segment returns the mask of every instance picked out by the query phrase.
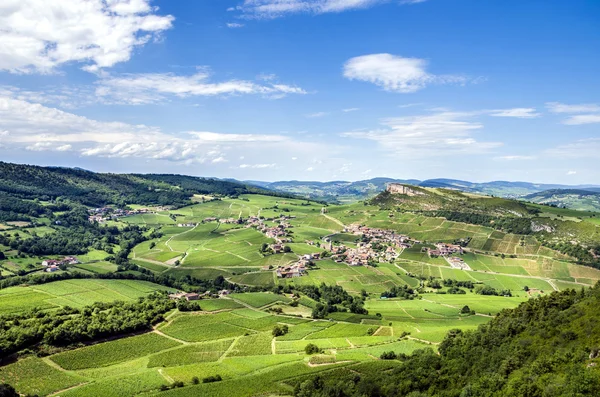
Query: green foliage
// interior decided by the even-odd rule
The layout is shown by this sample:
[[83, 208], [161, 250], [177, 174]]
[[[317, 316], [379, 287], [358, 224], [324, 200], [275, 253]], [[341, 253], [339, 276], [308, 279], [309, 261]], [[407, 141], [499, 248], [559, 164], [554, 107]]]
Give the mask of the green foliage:
[[[49, 168], [0, 162], [0, 192], [5, 196], [19, 199], [52, 201], [58, 198], [96, 207], [112, 204], [123, 206], [127, 204], [147, 204], [182, 206], [191, 203], [190, 198], [195, 194], [217, 194], [231, 196], [237, 196], [241, 194], [257, 193], [287, 197], [291, 196], [239, 183], [214, 179], [175, 175], [131, 175], [103, 174], [68, 168]], [[31, 206], [30, 210], [20, 209], [19, 211], [37, 212], [39, 207]], [[14, 211], [14, 206], [9, 207]]]
[[19, 397], [19, 395], [16, 391], [11, 385], [5, 383], [1, 383], [3, 384], [0, 384], [0, 397]]
[[[517, 309], [503, 311], [487, 324], [480, 326], [477, 330], [465, 332], [458, 330], [450, 331], [439, 348], [439, 355], [430, 349], [417, 350], [410, 356], [405, 357], [389, 371], [376, 371], [376, 365], [366, 364], [364, 372], [349, 382], [337, 376], [314, 378], [302, 382], [295, 390], [295, 396], [376, 396], [387, 397], [403, 395], [452, 397], [483, 396], [591, 396], [600, 394], [600, 373], [597, 364], [600, 341], [600, 312], [596, 309], [600, 298], [600, 283], [593, 288], [579, 291], [570, 290], [523, 302]], [[367, 371], [371, 365], [375, 371]], [[389, 359], [393, 354], [385, 354]]]
[[310, 343], [306, 345], [304, 350], [307, 355], [317, 354], [322, 352], [322, 348], [321, 350], [316, 344]]
[[281, 325], [283, 326], [277, 325], [273, 328], [272, 335], [275, 337], [282, 336], [288, 333], [289, 331], [289, 327], [286, 325]]
[[142, 335], [98, 344], [83, 348], [65, 352], [52, 356], [52, 360], [63, 368], [70, 370], [76, 370], [88, 368], [100, 367], [130, 360], [163, 350], [178, 346], [179, 343], [154, 333], [150, 333]]
[[68, 346], [78, 342], [93, 341], [103, 338], [128, 333], [149, 330], [151, 326], [163, 320], [163, 314], [174, 308], [175, 303], [163, 294], [155, 293], [134, 303], [115, 302], [111, 303], [96, 303], [81, 310], [65, 307], [54, 312], [45, 312], [34, 310], [18, 315], [8, 315], [0, 316], [0, 355], [6, 355], [42, 343], [54, 346]]
[[387, 291], [383, 292], [380, 296], [383, 298], [397, 298], [395, 297], [406, 299], [414, 299], [417, 294], [414, 289], [407, 285], [403, 285], [401, 286], [394, 286]]
[[219, 382], [223, 379], [222, 378], [218, 373], [217, 375], [206, 377], [202, 379], [202, 383], [208, 383]]
[[305, 294], [311, 299], [318, 302], [313, 309], [312, 317], [316, 319], [326, 318], [328, 314], [340, 311], [349, 311], [356, 314], [368, 314], [368, 312], [364, 307], [364, 298], [351, 295], [340, 286], [330, 286], [323, 283], [319, 286], [310, 285], [304, 286], [299, 286], [295, 289]]

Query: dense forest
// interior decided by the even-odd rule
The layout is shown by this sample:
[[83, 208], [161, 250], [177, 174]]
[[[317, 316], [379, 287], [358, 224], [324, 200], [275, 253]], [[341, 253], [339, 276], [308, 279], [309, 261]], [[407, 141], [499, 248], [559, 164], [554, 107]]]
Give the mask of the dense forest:
[[600, 396], [600, 299], [600, 283], [592, 288], [578, 291], [569, 290], [530, 300], [511, 310], [505, 310], [487, 324], [479, 326], [475, 331], [450, 331], [439, 347], [439, 355], [430, 349], [419, 350], [410, 356], [386, 352], [385, 357], [394, 359], [385, 370], [365, 371], [363, 377], [350, 370], [338, 370], [300, 382], [296, 386], [295, 397], [345, 397], [438, 396], [443, 397], [508, 396], [513, 397]]
[[7, 203], [9, 198], [16, 199], [18, 208], [1, 206], [0, 216], [7, 216], [3, 212], [26, 216], [34, 216], [44, 209], [37, 204], [28, 206], [22, 200], [37, 200], [51, 202], [60, 199], [76, 202], [88, 206], [99, 207], [111, 204], [122, 206], [130, 204], [183, 206], [190, 203], [190, 198], [195, 194], [214, 194], [230, 196], [253, 193], [289, 197], [289, 195], [239, 183], [215, 179], [176, 175], [159, 175], [105, 174], [70, 168], [43, 167], [0, 162], [0, 203]]
[[357, 314], [368, 314], [368, 311], [363, 307], [364, 303], [364, 298], [351, 295], [340, 286], [329, 286], [323, 283], [319, 286], [310, 285], [302, 286], [297, 286], [296, 289], [312, 299], [318, 302], [312, 312], [312, 317], [318, 319], [326, 318], [329, 313], [340, 311], [348, 311]]
[[160, 237], [160, 232], [143, 234], [148, 231], [145, 227], [133, 226], [127, 226], [120, 229], [115, 226], [108, 227], [89, 222], [86, 207], [76, 206], [71, 210], [57, 216], [53, 227], [57, 232], [42, 236], [23, 234], [16, 232], [0, 234], [0, 244], [7, 246], [22, 253], [33, 255], [63, 255], [84, 254], [92, 248], [112, 253], [114, 245], [118, 245], [120, 249], [115, 256], [117, 265], [126, 260], [131, 248], [145, 240]]
[[67, 346], [75, 343], [94, 341], [102, 338], [134, 332], [149, 330], [151, 326], [163, 320], [163, 314], [175, 307], [175, 302], [169, 299], [165, 294], [156, 293], [133, 303], [116, 302], [110, 303], [98, 303], [79, 309], [64, 307], [52, 312], [33, 310], [17, 315], [0, 315], [0, 357], [5, 357], [12, 353], [41, 344], [40, 351], [52, 346]]

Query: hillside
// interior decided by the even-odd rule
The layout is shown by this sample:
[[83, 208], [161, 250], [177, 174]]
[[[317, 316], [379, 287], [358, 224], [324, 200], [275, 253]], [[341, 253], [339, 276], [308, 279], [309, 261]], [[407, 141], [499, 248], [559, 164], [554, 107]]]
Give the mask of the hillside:
[[104, 174], [77, 169], [53, 167], [43, 167], [0, 162], [0, 199], [3, 203], [2, 212], [11, 212], [32, 215], [42, 211], [39, 204], [32, 203], [31, 200], [52, 201], [58, 198], [75, 202], [88, 206], [100, 207], [109, 204], [121, 205], [130, 204], [149, 204], [179, 206], [190, 203], [190, 198], [196, 194], [213, 194], [233, 196], [249, 193], [271, 194], [280, 196], [285, 194], [272, 192], [265, 189], [238, 183], [213, 179], [178, 175]]
[[[589, 211], [578, 211], [541, 205], [535, 205], [516, 200], [464, 193], [459, 191], [440, 188], [424, 188], [419, 186], [401, 185], [390, 185], [387, 190], [370, 200], [370, 204], [378, 206], [382, 209], [403, 212], [408, 211], [417, 213], [430, 217], [441, 217], [450, 221], [461, 222], [489, 227], [507, 233], [533, 236], [545, 246], [576, 258], [580, 263], [600, 267], [600, 229], [598, 220], [600, 214]], [[408, 188], [412, 194], [403, 194], [396, 186]]]
[[366, 364], [362, 367], [345, 369], [297, 383], [295, 396], [397, 396], [401, 395], [422, 396], [600, 396], [600, 328], [596, 326], [600, 321], [598, 306], [600, 299], [600, 284], [593, 288], [579, 291], [570, 290], [522, 303], [517, 309], [505, 310], [487, 324], [469, 332], [451, 331], [439, 347], [439, 356], [429, 349], [417, 350], [412, 356], [400, 355], [399, 360], [390, 361], [384, 372], [382, 363]]
[[353, 182], [345, 181], [315, 182], [317, 181], [287, 181], [271, 182], [247, 181], [247, 183], [276, 191], [289, 193], [313, 199], [324, 200], [331, 202], [351, 202], [371, 198], [386, 188], [387, 184], [392, 182], [418, 184], [419, 180], [400, 180], [389, 178], [374, 178], [372, 179]]
[[[295, 194], [305, 197], [333, 202], [352, 202], [371, 198], [387, 188], [388, 183], [397, 183], [408, 184], [422, 187], [441, 188], [452, 190], [457, 190], [470, 193], [508, 198], [520, 198], [549, 190], [568, 189], [598, 193], [600, 189], [597, 185], [590, 185], [572, 186], [556, 184], [543, 184], [523, 182], [496, 181], [480, 183], [451, 179], [438, 178], [421, 181], [412, 179], [374, 178], [372, 179], [352, 182], [346, 181], [331, 181], [327, 182], [305, 181], [281, 181], [275, 182], [245, 181], [245, 183], [276, 191]], [[570, 208], [584, 210], [592, 210], [577, 200], [570, 200], [565, 204]]]
[[533, 193], [522, 197], [522, 199], [536, 203], [549, 205], [585, 211], [600, 211], [600, 191], [590, 188], [590, 190], [576, 189], [554, 189]]

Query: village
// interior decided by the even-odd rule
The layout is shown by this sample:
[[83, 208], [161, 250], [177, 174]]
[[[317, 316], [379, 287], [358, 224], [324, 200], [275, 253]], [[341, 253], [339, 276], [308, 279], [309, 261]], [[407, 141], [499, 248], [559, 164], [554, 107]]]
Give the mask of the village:
[[116, 221], [122, 218], [136, 215], [153, 214], [157, 212], [169, 210], [169, 207], [144, 208], [132, 209], [124, 209], [108, 207], [102, 207], [98, 208], [88, 209], [89, 214], [88, 219], [90, 223], [105, 223], [109, 221]]
[[75, 265], [81, 263], [77, 258], [72, 256], [69, 256], [62, 259], [49, 259], [42, 261], [42, 265], [45, 269], [46, 272], [54, 272], [62, 269], [60, 268], [69, 265]]

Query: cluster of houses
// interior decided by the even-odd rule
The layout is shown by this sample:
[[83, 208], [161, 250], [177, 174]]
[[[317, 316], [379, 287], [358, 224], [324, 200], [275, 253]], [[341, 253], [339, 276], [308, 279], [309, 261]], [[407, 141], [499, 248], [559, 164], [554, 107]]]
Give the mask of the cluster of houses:
[[186, 227], [196, 227], [197, 225], [197, 223], [179, 223], [177, 226], [181, 228]]
[[455, 254], [463, 254], [464, 252], [463, 247], [459, 245], [442, 243], [437, 243], [439, 244], [435, 244], [436, 249], [428, 249], [428, 255], [431, 257], [437, 257], [442, 256], [444, 257]]
[[[111, 220], [117, 220], [120, 218], [140, 214], [146, 214], [154, 212], [147, 208], [143, 208], [131, 210], [120, 209], [108, 207], [100, 207], [102, 208], [89, 209], [88, 212], [89, 213], [88, 220], [92, 223], [96, 222], [99, 223], [104, 223]], [[163, 209], [161, 207], [155, 210], [158, 211]]]
[[[169, 298], [173, 300], [177, 300], [184, 299], [188, 301], [196, 301], [201, 299], [204, 297], [211, 297], [211, 291], [207, 291], [201, 294], [195, 293], [178, 292], [169, 294]], [[225, 297], [231, 293], [231, 291], [225, 289], [225, 290], [218, 291], [217, 295], [221, 298]]]
[[67, 265], [73, 265], [81, 263], [76, 257], [69, 256], [62, 259], [50, 259], [42, 261], [42, 266], [46, 268], [46, 272], [54, 272], [59, 270], [60, 266]]
[[282, 278], [291, 278], [300, 277], [306, 274], [308, 267], [313, 265], [315, 263], [312, 261], [321, 259], [321, 253], [314, 253], [310, 254], [302, 255], [296, 263], [284, 266], [280, 266], [276, 269], [276, 273], [277, 277]]
[[469, 271], [472, 270], [469, 265], [465, 263], [463, 259], [459, 257], [452, 256], [450, 257], [445, 257], [446, 261], [449, 263], [452, 268]]
[[276, 270], [276, 274], [278, 278], [291, 278], [300, 277], [304, 275], [307, 269], [305, 265], [301, 261], [293, 264], [284, 266], [279, 266]]
[[[369, 262], [381, 262], [393, 260], [398, 257], [402, 249], [409, 248], [418, 241], [410, 239], [408, 236], [397, 233], [391, 230], [373, 228], [356, 224], [345, 227], [344, 232], [362, 236], [365, 241], [358, 243], [357, 248], [347, 248], [345, 245], [333, 246], [330, 243], [328, 248], [332, 254], [332, 258], [338, 262], [344, 262], [351, 266], [364, 266], [369, 264]], [[385, 250], [380, 248], [385, 245]]]

